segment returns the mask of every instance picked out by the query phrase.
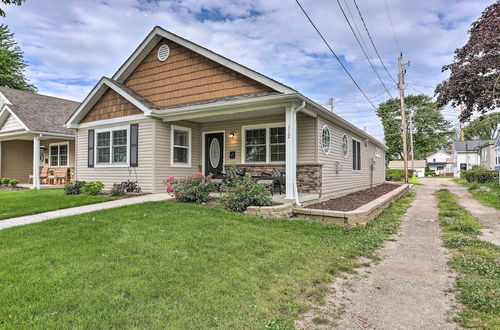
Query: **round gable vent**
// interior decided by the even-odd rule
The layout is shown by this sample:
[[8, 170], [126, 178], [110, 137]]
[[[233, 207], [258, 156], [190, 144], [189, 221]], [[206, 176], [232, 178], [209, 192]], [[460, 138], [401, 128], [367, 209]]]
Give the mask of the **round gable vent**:
[[170, 49], [168, 45], [164, 44], [159, 47], [157, 56], [159, 61], [164, 61], [169, 57], [170, 53]]

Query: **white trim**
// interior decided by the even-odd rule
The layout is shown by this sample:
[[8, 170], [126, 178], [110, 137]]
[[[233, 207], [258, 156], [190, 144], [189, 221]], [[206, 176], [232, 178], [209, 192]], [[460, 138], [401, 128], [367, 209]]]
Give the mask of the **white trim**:
[[131, 74], [142, 58], [146, 56], [152, 48], [157, 45], [160, 40], [157, 36], [165, 38], [193, 51], [241, 74], [282, 93], [292, 93], [296, 91], [289, 87], [261, 74], [231, 60], [227, 58], [215, 53], [208, 49], [198, 45], [192, 42], [170, 32], [158, 26], [156, 26], [127, 60], [112, 77], [113, 80], [119, 81], [123, 81]]
[[202, 147], [202, 173], [205, 174], [205, 140], [206, 134], [221, 133], [223, 133], [223, 153], [222, 158], [223, 166], [223, 170], [224, 172], [225, 164], [226, 142], [226, 137], [225, 130], [220, 130], [218, 131], [208, 131], [202, 132], [202, 141], [201, 139]]
[[4, 106], [1, 113], [2, 114], [5, 112], [3, 111], [8, 111], [18, 122], [23, 128], [24, 130], [29, 131], [31, 130], [24, 124], [22, 120], [20, 120], [18, 116], [6, 105], [4, 105]]
[[[283, 163], [283, 161], [270, 161], [270, 128], [285, 128], [285, 135], [286, 133], [286, 122], [278, 122], [276, 123], [259, 124], [247, 125], [241, 126], [241, 164], [272, 164]], [[245, 135], [247, 130], [253, 130], [256, 129], [266, 129], [266, 162], [246, 162], [246, 154]]]
[[[331, 150], [332, 140], [332, 136], [331, 131], [328, 125], [326, 124], [324, 124], [321, 131], [321, 144], [322, 144], [321, 148], [324, 154], [327, 155], [329, 154]], [[325, 152], [323, 137], [323, 133], [326, 127], [327, 131], [328, 129], [329, 139], [328, 151]]]
[[109, 119], [101, 120], [90, 122], [79, 124], [77, 128], [84, 128], [100, 126], [108, 125], [112, 124], [116, 124], [125, 122], [142, 120], [148, 117], [142, 114], [135, 114], [137, 115], [132, 115], [121, 117]]
[[143, 111], [145, 116], [150, 116], [151, 112], [151, 109], [124, 90], [113, 81], [108, 78], [103, 77], [96, 85], [74, 112], [69, 119], [65, 122], [65, 127], [70, 128], [81, 128], [79, 123], [84, 117], [100, 99], [106, 90], [106, 88], [110, 88], [130, 102], [139, 109]]
[[2, 105], [12, 105], [12, 104], [8, 98], [2, 93], [0, 91], [0, 99], [1, 99], [3, 103]]
[[[70, 153], [69, 142], [58, 142], [56, 143], [49, 143], [49, 147], [48, 145], [49, 151], [49, 167], [56, 167], [56, 168], [63, 167], [69, 167], [70, 159]], [[58, 165], [56, 166], [53, 165], [52, 163], [51, 146], [55, 146], [58, 145], [56, 146], [65, 145], [67, 146], [67, 165], [63, 166], [59, 165], [60, 164], [60, 148], [58, 148], [58, 156], [57, 154], [58, 160]]]
[[[192, 129], [188, 127], [179, 126], [175, 125], [170, 125], [170, 156], [171, 160], [170, 163], [171, 167], [190, 168], [191, 168], [192, 148]], [[174, 162], [174, 130], [185, 131], [183, 132], [188, 132], [188, 163], [178, 163]]]
[[[118, 127], [113, 127], [98, 129], [94, 129], [94, 160], [95, 158], [94, 167], [97, 168], [102, 168], [125, 167], [130, 167], [129, 160], [130, 162], [130, 126], [116, 126]], [[113, 163], [113, 136], [112, 131], [119, 131], [122, 130], [127, 130], [127, 145], [126, 143], [127, 157], [126, 162], [122, 163]], [[110, 132], [110, 144], [109, 148], [110, 152], [110, 163], [99, 163], [97, 156], [98, 148], [97, 133]]]

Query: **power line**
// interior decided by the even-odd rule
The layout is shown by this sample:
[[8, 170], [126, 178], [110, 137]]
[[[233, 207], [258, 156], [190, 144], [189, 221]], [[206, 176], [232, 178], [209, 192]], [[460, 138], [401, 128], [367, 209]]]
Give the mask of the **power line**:
[[387, 2], [387, 0], [384, 0], [385, 6], [389, 20], [393, 34], [395, 40], [398, 48], [400, 52], [401, 54], [402, 52], [402, 51], [397, 38], [395, 30], [393, 24], [389, 9]]
[[338, 5], [341, 10], [344, 17], [357, 41], [358, 44], [362, 50], [368, 62], [384, 88], [390, 97], [393, 98], [393, 97], [384, 83], [382, 79], [377, 71], [374, 66], [370, 58], [365, 50], [362, 45], [351, 24], [339, 0], [337, 0]]
[[377, 109], [370, 99], [367, 96], [356, 81], [348, 70], [337, 55], [318, 29], [309, 16], [298, 0], [296, 0], [296, 2], [310, 23], [316, 31], [330, 51], [334, 56], [339, 63], [362, 94], [368, 101], [374, 109]]
[[394, 84], [398, 84], [389, 72], [378, 51], [377, 47], [376, 47], [374, 42], [368, 29], [360, 10], [358, 5], [357, 4], [356, 0], [353, 0], [356, 7], [358, 13], [364, 26], [366, 32], [375, 51], [383, 67], [390, 78], [394, 83]]

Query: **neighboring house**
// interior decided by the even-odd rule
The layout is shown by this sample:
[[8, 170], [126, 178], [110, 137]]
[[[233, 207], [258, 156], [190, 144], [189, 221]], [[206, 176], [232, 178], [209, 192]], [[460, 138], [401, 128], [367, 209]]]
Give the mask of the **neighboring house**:
[[21, 183], [29, 183], [31, 174], [34, 178], [33, 183], [35, 188], [39, 186], [38, 176], [42, 167], [58, 168], [63, 171], [74, 167], [75, 151], [75, 131], [64, 127], [64, 123], [80, 103], [67, 100], [4, 87], [0, 87], [0, 177], [15, 178]]
[[[495, 155], [495, 170], [496, 170], [500, 171], [500, 135], [499, 133], [494, 147]], [[500, 178], [499, 179], [500, 181]]]
[[479, 146], [489, 141], [487, 140], [471, 140], [467, 141], [453, 141], [453, 151], [454, 173], [454, 177], [460, 177], [460, 170], [469, 170], [475, 167], [479, 167], [481, 163], [480, 161]]
[[429, 169], [435, 171], [437, 175], [453, 175], [454, 171], [453, 170], [453, 156], [451, 152], [441, 150], [436, 152], [430, 152], [426, 154], [426, 159], [427, 165]]
[[297, 199], [299, 192], [315, 194], [339, 194], [384, 183], [384, 163], [386, 146], [375, 138], [291, 88], [156, 26], [147, 37], [112, 77], [101, 79], [67, 122], [67, 127], [76, 129], [76, 175], [79, 180], [101, 180], [108, 190], [112, 184], [129, 178], [137, 180], [145, 192], [160, 192], [165, 190], [164, 180], [170, 176], [183, 177], [201, 172], [205, 174], [225, 172], [232, 166], [246, 170], [248, 174], [259, 175], [263, 172], [270, 173], [274, 168], [286, 171], [286, 199]]
[[494, 152], [495, 140], [488, 140], [478, 146], [478, 150], [480, 158], [480, 166], [485, 169], [489, 170], [493, 170], [495, 167], [495, 156]]
[[[425, 172], [426, 162], [425, 160], [414, 160], [413, 163], [414, 175], [418, 177], [423, 177], [425, 176]], [[404, 169], [404, 161], [400, 160], [395, 160], [397, 161], [390, 161], [388, 165], [388, 168], [393, 169]], [[410, 159], [408, 162], [408, 169], [411, 170], [412, 168], [412, 162]]]

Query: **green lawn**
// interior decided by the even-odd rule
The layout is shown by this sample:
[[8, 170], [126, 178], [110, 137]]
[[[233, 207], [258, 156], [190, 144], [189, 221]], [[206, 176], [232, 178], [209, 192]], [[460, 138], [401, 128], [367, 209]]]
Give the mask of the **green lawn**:
[[53, 220], [0, 231], [0, 328], [226, 328], [289, 328], [304, 309], [308, 299], [322, 300], [326, 284], [340, 271], [348, 271], [353, 268], [357, 256], [373, 257], [373, 252], [384, 240], [397, 231], [399, 219], [411, 202], [412, 195], [394, 204], [380, 217], [365, 227], [346, 228], [301, 220], [264, 219], [196, 205], [167, 202], [148, 203]]
[[107, 201], [116, 199], [108, 196], [87, 196], [81, 195], [69, 196], [63, 195], [63, 189], [45, 189], [43, 190], [29, 190], [7, 191], [0, 191], [0, 220], [18, 216], [28, 215], [33, 214], [61, 209]]
[[[468, 188], [469, 192], [478, 200], [484, 205], [496, 208], [496, 209], [500, 209], [500, 185], [497, 183], [484, 183], [480, 184], [474, 183], [470, 183], [463, 179], [458, 179], [454, 181], [463, 185]], [[487, 189], [491, 189], [491, 191], [484, 190]]]
[[460, 273], [456, 283], [457, 299], [463, 306], [455, 319], [462, 327], [480, 329], [500, 329], [500, 247], [494, 244], [477, 239], [480, 232], [481, 224], [463, 207], [458, 202], [457, 197], [445, 189], [440, 189], [436, 194], [440, 211], [439, 217], [444, 232], [442, 236], [445, 246], [451, 249], [453, 253], [449, 264]]

